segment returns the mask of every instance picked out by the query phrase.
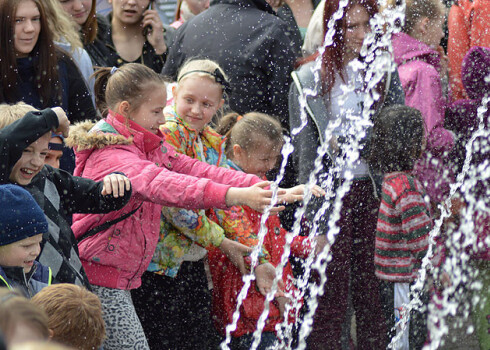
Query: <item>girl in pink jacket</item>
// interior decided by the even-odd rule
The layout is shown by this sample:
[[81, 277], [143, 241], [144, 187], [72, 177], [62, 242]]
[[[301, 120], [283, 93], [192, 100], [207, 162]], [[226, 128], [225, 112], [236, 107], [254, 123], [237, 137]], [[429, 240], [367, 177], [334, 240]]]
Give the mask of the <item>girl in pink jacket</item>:
[[[133, 197], [122, 210], [108, 214], [75, 215], [72, 228], [79, 241], [80, 257], [94, 291], [100, 297], [103, 307], [107, 333], [107, 338], [104, 344], [104, 349], [149, 349], [145, 336], [131, 300], [130, 290], [140, 286], [142, 273], [147, 269], [158, 241], [161, 209], [163, 205], [187, 208], [224, 208], [234, 205], [246, 205], [261, 211], [271, 203], [272, 191], [263, 188], [269, 185], [255, 176], [240, 174], [232, 170], [211, 166], [176, 152], [170, 145], [163, 141], [158, 127], [165, 122], [163, 111], [166, 101], [166, 88], [163, 79], [152, 70], [140, 64], [127, 64], [118, 69], [103, 68], [96, 73], [96, 95], [108, 110], [107, 117], [97, 123], [85, 122], [74, 127], [68, 143], [75, 147], [77, 164], [75, 171], [76, 175], [98, 180], [108, 173], [119, 171], [127, 175], [133, 186]], [[243, 269], [243, 255], [249, 253], [252, 249], [225, 238], [219, 247]], [[113, 220], [117, 222], [86, 238], [86, 233]], [[302, 197], [291, 195], [280, 200], [296, 200]], [[127, 213], [133, 214], [123, 220], [119, 220]]]

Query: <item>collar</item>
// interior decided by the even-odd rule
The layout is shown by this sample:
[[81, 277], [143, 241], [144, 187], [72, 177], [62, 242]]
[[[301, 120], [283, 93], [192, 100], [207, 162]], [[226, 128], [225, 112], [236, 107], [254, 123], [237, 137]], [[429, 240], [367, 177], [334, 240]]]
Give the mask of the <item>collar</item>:
[[132, 136], [134, 141], [138, 146], [142, 146], [145, 153], [149, 152], [160, 146], [163, 140], [163, 136], [160, 131], [156, 134], [154, 134], [145, 129], [138, 124], [131, 120], [130, 120], [123, 116], [110, 110], [107, 119], [108, 121], [115, 120], [118, 124], [117, 131], [122, 135], [128, 138]]

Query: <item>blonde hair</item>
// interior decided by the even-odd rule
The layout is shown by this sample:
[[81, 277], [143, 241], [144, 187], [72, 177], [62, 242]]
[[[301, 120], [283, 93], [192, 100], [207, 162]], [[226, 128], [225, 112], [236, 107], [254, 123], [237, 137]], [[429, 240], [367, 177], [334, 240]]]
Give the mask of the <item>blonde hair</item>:
[[182, 65], [182, 67], [179, 71], [177, 78], [177, 82], [181, 82], [180, 81], [195, 74], [202, 77], [207, 77], [213, 81], [213, 73], [217, 68], [226, 80], [229, 79], [221, 67], [214, 61], [207, 59], [190, 59]]
[[48, 339], [50, 335], [48, 327], [48, 318], [44, 311], [37, 306], [32, 302], [24, 297], [20, 292], [2, 287], [0, 290], [0, 332], [4, 334], [8, 343], [18, 324], [25, 324], [37, 331], [44, 339]]
[[283, 129], [280, 122], [276, 119], [266, 114], [257, 112], [249, 112], [242, 116], [237, 113], [230, 113], [224, 116], [220, 121], [217, 131], [219, 134], [226, 136], [225, 153], [229, 159], [233, 159], [233, 145], [237, 144], [246, 151], [250, 151], [259, 145], [261, 140], [265, 139], [272, 142], [276, 146], [281, 147], [284, 141], [283, 134]]
[[27, 104], [23, 102], [19, 102], [13, 105], [5, 104], [0, 104], [0, 129], [5, 127], [22, 118], [26, 113], [33, 111], [37, 111], [37, 109], [32, 106]]
[[48, 24], [49, 27], [53, 34], [53, 40], [59, 42], [68, 42], [71, 46], [71, 52], [78, 48], [84, 48], [76, 24], [68, 15], [61, 6], [59, 0], [44, 0], [43, 3]]
[[80, 350], [97, 350], [102, 344], [105, 337], [105, 325], [102, 316], [102, 306], [98, 297], [93, 293], [82, 287], [68, 283], [51, 285], [43, 289], [32, 298], [32, 302], [45, 311], [48, 316], [48, 326], [54, 333], [52, 339], [60, 343], [68, 345]]

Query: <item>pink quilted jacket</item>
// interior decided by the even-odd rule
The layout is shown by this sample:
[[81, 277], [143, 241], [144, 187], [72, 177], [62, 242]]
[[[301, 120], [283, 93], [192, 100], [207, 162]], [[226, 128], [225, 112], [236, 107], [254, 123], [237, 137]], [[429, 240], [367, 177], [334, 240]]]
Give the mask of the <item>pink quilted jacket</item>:
[[113, 172], [123, 172], [132, 182], [132, 198], [122, 210], [104, 214], [74, 214], [72, 228], [76, 237], [80, 237], [89, 230], [106, 222], [117, 218], [131, 211], [143, 202], [142, 206], [130, 217], [79, 243], [80, 257], [91, 284], [120, 289], [134, 289], [140, 286], [142, 273], [147, 269], [159, 238], [160, 214], [163, 205], [188, 208], [226, 208], [225, 195], [230, 186], [242, 187], [249, 186], [261, 181], [258, 177], [238, 173], [232, 170], [214, 167], [178, 153], [159, 136], [146, 131], [138, 125], [131, 122], [127, 123], [122, 116], [110, 112], [106, 119], [97, 123], [85, 122], [72, 128], [69, 143], [76, 149], [76, 164], [75, 175], [100, 181], [104, 176]]

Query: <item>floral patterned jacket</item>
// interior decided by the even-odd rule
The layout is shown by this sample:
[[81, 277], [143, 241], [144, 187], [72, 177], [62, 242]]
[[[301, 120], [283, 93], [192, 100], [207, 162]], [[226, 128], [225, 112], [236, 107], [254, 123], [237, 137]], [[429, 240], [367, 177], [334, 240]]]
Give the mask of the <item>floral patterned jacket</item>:
[[[188, 252], [194, 242], [203, 247], [220, 245], [225, 236], [230, 239], [252, 247], [258, 243], [257, 233], [242, 207], [235, 206], [225, 210], [217, 209], [205, 211], [201, 210], [192, 210], [170, 207], [163, 207], [162, 212], [159, 242], [148, 270], [160, 274], [175, 277], [184, 259], [184, 255]], [[173, 146], [177, 152], [181, 153], [208, 163], [222, 167], [230, 168], [229, 162], [224, 154], [224, 138], [207, 125], [202, 132], [198, 133], [177, 115], [174, 106], [170, 106], [165, 109], [166, 123], [160, 128], [167, 142]], [[259, 264], [268, 262], [271, 256], [263, 246], [259, 258]]]

